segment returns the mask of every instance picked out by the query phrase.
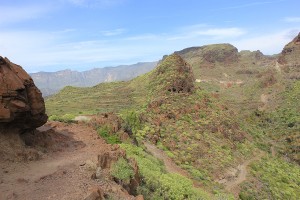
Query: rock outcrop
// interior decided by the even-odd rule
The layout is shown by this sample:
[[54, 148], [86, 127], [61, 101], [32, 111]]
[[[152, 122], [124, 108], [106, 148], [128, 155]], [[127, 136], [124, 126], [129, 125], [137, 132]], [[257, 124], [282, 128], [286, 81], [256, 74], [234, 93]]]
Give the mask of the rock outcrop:
[[293, 40], [284, 47], [279, 57], [276, 65], [278, 68], [279, 69], [285, 72], [287, 77], [290, 79], [295, 80], [300, 80], [300, 32]]
[[284, 47], [278, 60], [278, 63], [282, 65], [296, 66], [300, 66], [300, 32], [293, 40]]
[[45, 107], [44, 100], [40, 91], [35, 85], [31, 78], [22, 67], [11, 62], [6, 58], [0, 57], [0, 127], [10, 127], [18, 128], [23, 130], [36, 128], [46, 123], [47, 119], [47, 115], [45, 113]]
[[152, 78], [151, 85], [154, 93], [164, 93], [168, 92], [175, 93], [190, 93], [194, 91], [194, 84], [195, 80], [193, 72], [190, 66], [185, 62], [181, 56], [176, 54], [173, 54], [163, 58], [158, 65], [152, 75], [151, 80]]

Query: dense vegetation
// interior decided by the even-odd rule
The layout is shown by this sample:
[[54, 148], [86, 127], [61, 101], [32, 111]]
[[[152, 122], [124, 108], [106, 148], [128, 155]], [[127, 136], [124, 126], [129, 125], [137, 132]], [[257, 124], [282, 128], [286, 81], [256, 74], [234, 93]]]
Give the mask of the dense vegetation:
[[143, 178], [143, 182], [139, 189], [139, 193], [143, 194], [146, 199], [168, 199], [172, 200], [191, 199], [211, 199], [212, 197], [207, 193], [200, 189], [193, 186], [193, 182], [189, 179], [180, 175], [176, 174], [167, 173], [164, 168], [163, 164], [158, 160], [152, 156], [146, 153], [141, 147], [137, 147], [129, 144], [122, 144], [121, 147], [125, 149], [129, 157], [132, 157], [136, 159], [140, 168], [140, 172]]
[[257, 163], [253, 163], [251, 172], [252, 176], [249, 181], [243, 183], [242, 190], [240, 194], [240, 198], [244, 200], [257, 199], [297, 199], [300, 194], [300, 171], [299, 166], [285, 161], [280, 158], [274, 158], [266, 157]]

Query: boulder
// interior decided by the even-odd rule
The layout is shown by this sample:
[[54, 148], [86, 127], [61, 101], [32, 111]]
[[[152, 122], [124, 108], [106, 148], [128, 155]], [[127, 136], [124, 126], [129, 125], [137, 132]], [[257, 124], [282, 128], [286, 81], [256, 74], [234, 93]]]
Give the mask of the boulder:
[[35, 85], [31, 78], [22, 67], [13, 63], [8, 59], [0, 56], [0, 126], [11, 126], [16, 127], [22, 129], [33, 129], [41, 126], [46, 123], [48, 118], [45, 112], [45, 107], [44, 100], [40, 91]]

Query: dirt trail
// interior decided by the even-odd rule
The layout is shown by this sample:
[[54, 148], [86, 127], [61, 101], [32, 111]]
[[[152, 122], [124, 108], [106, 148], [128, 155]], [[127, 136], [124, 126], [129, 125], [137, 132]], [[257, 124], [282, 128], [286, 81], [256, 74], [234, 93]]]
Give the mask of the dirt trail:
[[47, 127], [43, 127], [40, 131], [47, 131], [51, 129], [63, 136], [59, 147], [57, 151], [49, 152], [44, 152], [41, 160], [26, 162], [8, 162], [10, 161], [1, 162], [0, 169], [0, 200], [11, 199], [33, 200], [50, 199], [69, 199], [71, 200], [82, 199], [88, 194], [89, 190], [95, 186], [95, 181], [91, 179], [92, 169], [97, 159], [99, 152], [108, 146], [102, 139], [98, 137], [95, 131], [89, 127], [76, 124], [50, 123]]
[[224, 184], [226, 190], [233, 193], [236, 197], [239, 193], [239, 189], [240, 191], [239, 185], [246, 180], [247, 180], [248, 169], [247, 169], [250, 164], [255, 161], [259, 160], [263, 155], [264, 154], [260, 152], [252, 158], [246, 161], [238, 166], [237, 169], [233, 169], [229, 171], [227, 175], [223, 179], [216, 181], [222, 184]]
[[176, 173], [181, 175], [184, 176], [188, 177], [189, 176], [188, 172], [187, 172], [176, 165], [165, 153], [165, 152], [159, 149], [154, 145], [146, 142], [144, 142], [144, 144], [148, 151], [154, 156], [159, 159], [163, 161], [166, 167], [167, 172], [172, 173]]

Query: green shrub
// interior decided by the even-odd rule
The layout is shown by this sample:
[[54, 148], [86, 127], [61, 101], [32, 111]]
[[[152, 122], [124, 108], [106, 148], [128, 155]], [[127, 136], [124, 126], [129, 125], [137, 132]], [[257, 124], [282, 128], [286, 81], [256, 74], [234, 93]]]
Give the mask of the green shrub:
[[50, 116], [49, 116], [48, 120], [51, 121], [60, 121], [58, 119], [60, 118], [56, 115], [52, 115]]
[[99, 135], [100, 136], [109, 144], [117, 144], [121, 143], [121, 142], [118, 135], [117, 134], [113, 134], [109, 133], [111, 132], [109, 127], [107, 126], [102, 126], [104, 127], [99, 127], [97, 130], [97, 132]]
[[57, 121], [66, 123], [70, 123], [75, 122], [75, 116], [71, 114], [66, 114], [62, 116], [53, 115], [52, 114], [49, 118], [50, 121]]
[[141, 122], [139, 116], [139, 115], [136, 111], [132, 110], [125, 110], [121, 115], [121, 117], [124, 121], [123, 127], [126, 131], [130, 133], [137, 134], [137, 131], [141, 129]]
[[134, 173], [134, 172], [132, 168], [129, 164], [124, 158], [120, 158], [117, 162], [113, 164], [111, 171], [111, 175], [121, 181], [127, 183], [129, 182], [132, 177], [133, 179]]

